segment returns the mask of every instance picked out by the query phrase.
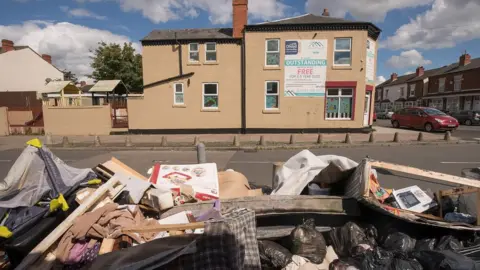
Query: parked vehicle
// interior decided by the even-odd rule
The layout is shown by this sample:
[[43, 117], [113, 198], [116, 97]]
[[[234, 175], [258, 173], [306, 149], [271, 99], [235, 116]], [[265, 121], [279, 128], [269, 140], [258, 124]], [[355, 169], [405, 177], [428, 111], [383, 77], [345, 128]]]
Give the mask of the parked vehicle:
[[391, 119], [391, 118], [394, 113], [391, 111], [386, 110], [384, 111], [378, 112], [377, 115], [378, 119]]
[[456, 118], [460, 124], [464, 124], [468, 126], [478, 124], [480, 124], [480, 112], [472, 111], [459, 111], [461, 112], [454, 113], [453, 112], [452, 117]]
[[420, 129], [430, 132], [438, 130], [447, 130], [451, 131], [457, 129], [460, 123], [454, 118], [434, 108], [416, 107], [402, 109], [396, 112], [392, 117], [391, 123], [394, 128], [405, 127]]

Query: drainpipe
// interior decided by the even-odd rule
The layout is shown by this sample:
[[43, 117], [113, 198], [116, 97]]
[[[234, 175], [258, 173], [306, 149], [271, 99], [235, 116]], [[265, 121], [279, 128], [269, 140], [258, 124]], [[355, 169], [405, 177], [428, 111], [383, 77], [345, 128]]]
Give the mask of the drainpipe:
[[177, 34], [175, 31], [175, 41], [177, 45], [178, 43], [179, 47], [179, 71], [180, 75], [183, 75], [182, 60], [182, 45], [177, 39]]
[[246, 134], [246, 51], [245, 32], [245, 28], [243, 31], [243, 35], [241, 47], [241, 130], [242, 134]]

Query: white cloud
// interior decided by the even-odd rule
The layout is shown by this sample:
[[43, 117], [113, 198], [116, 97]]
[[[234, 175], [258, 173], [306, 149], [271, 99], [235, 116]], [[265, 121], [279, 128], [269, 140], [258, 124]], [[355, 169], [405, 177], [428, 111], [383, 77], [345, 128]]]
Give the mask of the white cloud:
[[396, 69], [400, 69], [420, 66], [432, 64], [432, 61], [424, 59], [424, 58], [421, 53], [416, 50], [408, 50], [410, 51], [405, 51], [401, 52], [399, 56], [395, 55], [391, 57], [391, 58], [387, 60], [387, 65], [391, 67]]
[[377, 76], [376, 83], [376, 85], [378, 85], [386, 81], [386, 78], [383, 76]]
[[[123, 44], [125, 42], [132, 42], [128, 37], [114, 34], [108, 31], [90, 28], [65, 22], [56, 23], [47, 21], [27, 21], [20, 25], [0, 25], [0, 37], [12, 40], [16, 45], [27, 45], [40, 54], [50, 54], [55, 65], [61, 70], [66, 69], [71, 71], [76, 74], [78, 78], [91, 74], [92, 70], [90, 65], [92, 53], [90, 51], [98, 47], [98, 42], [115, 43]], [[137, 43], [133, 43], [134, 48], [140, 53], [142, 47]]]
[[376, 22], [384, 20], [387, 13], [392, 10], [412, 7], [416, 7], [430, 4], [434, 0], [307, 0], [306, 7], [307, 12], [313, 13], [318, 15], [322, 14], [324, 8], [328, 8], [331, 16], [338, 17], [344, 17], [348, 13], [357, 19], [361, 20], [374, 21]]
[[404, 75], [409, 75], [415, 73], [415, 71], [408, 71], [403, 74]]
[[[122, 10], [126, 12], [141, 12], [143, 16], [155, 23], [162, 23], [173, 20], [180, 20], [186, 18], [193, 18], [198, 17], [200, 12], [205, 12], [209, 14], [209, 19], [212, 24], [226, 24], [231, 22], [232, 18], [232, 0], [114, 0], [118, 2]], [[249, 16], [255, 20], [270, 20], [284, 17], [292, 8], [278, 0], [254, 0], [249, 2]], [[75, 0], [81, 3], [88, 2], [92, 2], [109, 1], [107, 0]]]
[[444, 48], [453, 47], [462, 42], [475, 39], [480, 38], [480, 17], [477, 15], [480, 14], [480, 0], [436, 0], [432, 6], [431, 9], [413, 19], [407, 24], [402, 25], [393, 36], [389, 37], [385, 42], [381, 43], [381, 47], [386, 47], [390, 49], [402, 49], [421, 48], [425, 49], [436, 48]]
[[86, 9], [80, 8], [71, 9], [67, 6], [60, 6], [60, 9], [64, 12], [65, 12], [70, 16], [80, 18], [91, 18], [99, 20], [106, 20], [107, 18], [106, 16], [102, 16], [95, 13]]

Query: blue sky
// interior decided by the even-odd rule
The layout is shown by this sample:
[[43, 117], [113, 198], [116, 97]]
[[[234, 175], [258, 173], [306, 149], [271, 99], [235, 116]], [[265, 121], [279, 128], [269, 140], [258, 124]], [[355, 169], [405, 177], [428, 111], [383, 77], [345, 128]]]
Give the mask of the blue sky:
[[[20, 45], [28, 45], [39, 52], [51, 54], [56, 65], [62, 68], [71, 70], [81, 78], [90, 73], [89, 60], [90, 50], [95, 48], [98, 41], [103, 40], [107, 42], [132, 42], [140, 50], [139, 40], [153, 29], [231, 27], [231, 0], [2, 0], [2, 8], [0, 12], [0, 39], [9, 39]], [[413, 71], [419, 65], [424, 65], [426, 69], [438, 67], [457, 61], [462, 52], [466, 50], [473, 58], [480, 57], [480, 0], [474, 0], [298, 0], [249, 0], [249, 22], [253, 23], [309, 13], [321, 14], [324, 8], [328, 8], [333, 16], [373, 22], [383, 30], [380, 40], [377, 77], [388, 78], [393, 71], [400, 75]]]

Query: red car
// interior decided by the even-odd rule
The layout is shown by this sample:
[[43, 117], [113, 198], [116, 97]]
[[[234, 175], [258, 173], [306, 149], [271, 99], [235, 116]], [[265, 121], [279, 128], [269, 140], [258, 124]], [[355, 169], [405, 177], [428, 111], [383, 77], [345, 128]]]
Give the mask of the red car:
[[433, 108], [417, 107], [412, 107], [410, 108], [405, 108], [398, 111], [393, 114], [391, 122], [394, 128], [405, 127], [415, 128], [418, 129], [422, 129], [428, 132], [439, 130], [447, 130], [451, 131], [457, 129], [459, 125], [458, 121], [454, 118], [438, 110]]

